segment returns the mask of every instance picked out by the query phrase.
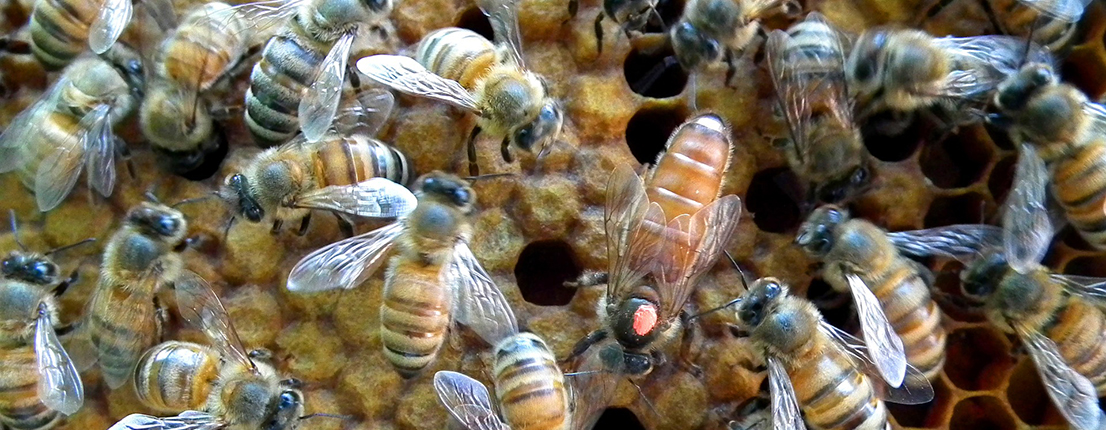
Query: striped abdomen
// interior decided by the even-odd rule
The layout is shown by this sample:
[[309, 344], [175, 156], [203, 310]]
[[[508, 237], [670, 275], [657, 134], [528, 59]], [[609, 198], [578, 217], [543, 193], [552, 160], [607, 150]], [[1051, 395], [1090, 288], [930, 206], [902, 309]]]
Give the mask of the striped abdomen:
[[1051, 182], [1053, 194], [1065, 211], [1068, 220], [1072, 225], [1089, 244], [1098, 249], [1106, 249], [1106, 213], [1103, 209], [1106, 202], [1106, 142], [1099, 140], [1078, 146], [1069, 153], [1052, 160], [1047, 160], [1051, 173]]
[[47, 69], [56, 70], [66, 66], [87, 49], [89, 27], [98, 14], [103, 3], [101, 0], [37, 0], [30, 21], [31, 46], [33, 54]]
[[482, 36], [470, 30], [460, 28], [450, 27], [434, 31], [424, 36], [418, 45], [415, 59], [433, 73], [458, 82], [465, 88], [471, 91], [475, 89], [477, 81], [487, 73], [495, 63], [495, 46]]
[[535, 335], [528, 333], [521, 333], [501, 341], [495, 348], [494, 370], [495, 391], [505, 420], [513, 430], [551, 430], [568, 429], [570, 421], [568, 411], [568, 398], [563, 374], [556, 363], [556, 359], [545, 343]]
[[1058, 55], [1063, 55], [1072, 45], [1077, 35], [1078, 22], [1067, 22], [1051, 17], [1023, 4], [1019, 1], [1010, 3], [1010, 9], [1000, 13], [1001, 19], [1000, 24], [1006, 28], [1000, 29], [1003, 33], [1023, 37], [1032, 35], [1032, 40]]
[[45, 158], [59, 151], [83, 151], [77, 138], [80, 134], [79, 119], [70, 114], [49, 109], [40, 112], [33, 125], [37, 128], [36, 132], [28, 133], [26, 142], [21, 143], [20, 154], [22, 161], [19, 172], [19, 176], [24, 186], [32, 190], [35, 189], [36, 174], [41, 163]]
[[168, 341], [155, 346], [144, 353], [134, 371], [134, 386], [139, 399], [146, 405], [157, 410], [170, 413], [188, 410], [197, 410], [205, 405], [211, 387], [218, 374], [219, 358], [215, 352], [202, 345], [186, 342]]
[[400, 184], [407, 184], [411, 178], [412, 172], [405, 156], [395, 148], [380, 141], [363, 135], [341, 136], [331, 134], [332, 140], [316, 146], [310, 158], [311, 165], [305, 167], [314, 169], [319, 188], [332, 185], [349, 185], [361, 182], [374, 177], [383, 177]]
[[902, 341], [907, 362], [919, 370], [930, 380], [937, 376], [945, 362], [947, 334], [941, 323], [942, 314], [936, 303], [931, 298], [928, 287], [914, 265], [903, 257], [890, 258], [883, 267], [868, 267], [868, 272], [859, 274], [878, 299], [889, 322]]
[[139, 293], [131, 293], [124, 291], [122, 287], [99, 285], [86, 316], [90, 337], [98, 356], [98, 364], [101, 369], [106, 383], [113, 389], [122, 386], [130, 377], [141, 354], [154, 343], [159, 334], [160, 327], [152, 297]]
[[157, 72], [159, 76], [174, 82], [183, 87], [202, 91], [207, 89], [232, 67], [236, 64], [246, 48], [244, 25], [233, 12], [230, 6], [217, 2], [206, 4], [189, 14], [171, 37], [162, 42], [157, 63]]
[[810, 88], [794, 88], [795, 91], [803, 91], [806, 96], [804, 100], [809, 103], [814, 118], [823, 115], [836, 115], [835, 109], [847, 109], [847, 106], [840, 106], [846, 86], [843, 59], [845, 54], [841, 50], [837, 33], [822, 22], [806, 20], [798, 23], [788, 30], [789, 40], [783, 54], [782, 63], [787, 65], [787, 69], [776, 73], [804, 76], [798, 82], [806, 82]]
[[0, 352], [0, 424], [0, 428], [7, 428], [15, 430], [45, 430], [53, 428], [60, 420], [60, 414], [42, 404], [39, 400], [37, 393], [38, 374], [35, 354], [31, 346], [23, 346]]
[[728, 130], [720, 118], [713, 114], [706, 114], [695, 118], [681, 125], [668, 140], [665, 152], [661, 154], [646, 185], [646, 193], [650, 201], [658, 203], [663, 210], [666, 219], [670, 220], [682, 214], [693, 214], [717, 198], [721, 188], [724, 174], [729, 162], [732, 146]]
[[1095, 385], [1099, 396], [1106, 394], [1106, 316], [1100, 308], [1082, 300], [1069, 298], [1064, 306], [1060, 307], [1041, 332], [1055, 342], [1062, 357], [1073, 369], [1090, 380]]
[[283, 31], [269, 40], [262, 53], [262, 58], [253, 68], [250, 77], [250, 86], [245, 96], [246, 105], [245, 120], [256, 143], [263, 147], [271, 147], [285, 143], [299, 131], [298, 108], [303, 93], [310, 85], [316, 75], [317, 69], [333, 45], [333, 42], [320, 42], [311, 37], [300, 24], [298, 19], [292, 18]]
[[854, 430], [884, 430], [887, 425], [888, 414], [885, 404], [878, 398], [868, 377], [858, 370], [852, 358], [841, 350], [822, 332], [818, 332], [819, 340], [827, 346], [816, 353], [809, 353], [788, 364], [787, 372], [793, 384], [797, 400], [804, 414], [805, 420], [809, 427], [816, 430], [845, 429]]
[[452, 289], [443, 282], [442, 267], [435, 265], [423, 265], [419, 262], [396, 257], [391, 260], [386, 277], [381, 308], [381, 335], [385, 356], [402, 376], [409, 378], [415, 375], [433, 361], [442, 345], [449, 325], [452, 302]]

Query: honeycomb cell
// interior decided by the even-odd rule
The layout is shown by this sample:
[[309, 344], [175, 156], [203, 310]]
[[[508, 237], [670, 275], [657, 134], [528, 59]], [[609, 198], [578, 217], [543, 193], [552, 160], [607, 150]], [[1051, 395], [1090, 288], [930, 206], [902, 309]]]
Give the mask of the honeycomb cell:
[[999, 160], [992, 170], [988, 180], [988, 189], [993, 200], [997, 204], [1002, 204], [1005, 200], [1007, 194], [1012, 186], [1013, 178], [1017, 161], [1017, 156], [1011, 155]]
[[973, 192], [963, 194], [934, 198], [924, 219], [925, 228], [958, 224], [977, 224], [983, 222], [986, 199], [981, 194]]
[[1101, 51], [1093, 52], [1088, 45], [1080, 49], [1074, 49], [1066, 61], [1060, 67], [1064, 81], [1069, 82], [1074, 85], [1094, 99], [1106, 92], [1106, 82], [1101, 78], [1106, 72], [1106, 65], [1098, 57], [1102, 55]]
[[1029, 425], [1051, 425], [1064, 424], [1064, 420], [1056, 409], [1041, 383], [1040, 377], [1032, 360], [1028, 356], [1024, 356], [1014, 368], [1009, 378], [1009, 385], [1006, 390], [1006, 399], [1019, 419]]
[[559, 306], [569, 304], [577, 289], [564, 287], [563, 282], [574, 280], [580, 275], [581, 269], [577, 262], [572, 248], [565, 242], [557, 240], [531, 242], [522, 251], [515, 266], [514, 271], [522, 297], [529, 303], [542, 306]]
[[1106, 257], [1100, 256], [1082, 256], [1073, 259], [1066, 264], [1063, 269], [1063, 273], [1074, 275], [1101, 277], [1106, 277]]
[[1015, 363], [1010, 353], [1011, 346], [1005, 334], [986, 326], [981, 327], [971, 327], [953, 330], [948, 338], [947, 362], [945, 366], [945, 372], [951, 382], [960, 389], [971, 391], [994, 390], [1002, 385], [1009, 371]]
[[970, 301], [962, 294], [960, 275], [965, 268], [964, 264], [953, 261], [945, 264], [938, 269], [934, 271], [934, 283], [932, 291], [932, 297], [940, 305], [943, 312], [949, 317], [956, 321], [967, 322], [982, 322], [987, 319], [982, 313], [979, 305]]
[[909, 118], [892, 118], [890, 114], [877, 114], [861, 127], [861, 131], [865, 145], [871, 155], [882, 161], [897, 162], [910, 158], [917, 150], [923, 141], [921, 137], [922, 128], [918, 121], [914, 121]]
[[826, 321], [838, 328], [845, 328], [856, 323], [855, 311], [852, 305], [851, 295], [841, 293], [835, 290], [825, 281], [821, 278], [813, 278], [807, 288], [806, 297], [814, 303], [822, 314]]
[[[181, 177], [191, 181], [202, 181], [216, 175], [220, 170], [221, 164], [228, 154], [229, 148], [225, 131], [222, 126], [217, 125], [212, 135], [212, 139], [216, 140], [214, 151], [205, 154], [203, 162], [191, 170], [180, 174]], [[159, 157], [159, 163], [164, 171], [171, 171], [169, 167], [165, 166], [166, 162], [166, 157]]]
[[991, 146], [986, 140], [985, 133], [978, 127], [973, 126], [961, 129], [959, 133], [950, 136], [942, 141], [928, 145], [923, 149], [919, 160], [922, 170], [935, 186], [942, 188], [959, 188], [968, 186], [979, 180], [988, 165], [993, 153]]
[[494, 40], [494, 32], [487, 16], [477, 7], [473, 7], [463, 11], [455, 26], [471, 30], [490, 40]]
[[961, 400], [955, 407], [949, 425], [949, 430], [1001, 430], [1012, 429], [1016, 427], [1016, 423], [1008, 408], [996, 397], [982, 395]]
[[666, 98], [678, 95], [682, 92], [687, 83], [688, 75], [678, 63], [670, 46], [666, 45], [659, 46], [635, 46], [624, 62], [624, 76], [631, 89], [636, 93], [646, 97], [657, 98]]
[[943, 426], [949, 410], [955, 403], [951, 390], [942, 379], [936, 378], [931, 384], [934, 391], [934, 399], [929, 403], [917, 405], [906, 405], [887, 403], [888, 409], [900, 426], [918, 428], [938, 428]]
[[1011, 140], [1008, 132], [993, 125], [985, 121], [983, 124], [984, 129], [987, 133], [991, 140], [999, 149], [1006, 150], [1011, 150], [1015, 149], [1015, 145]]
[[633, 412], [628, 409], [622, 408], [608, 408], [602, 414], [594, 425], [593, 430], [608, 430], [612, 429], [623, 430], [644, 430], [644, 427]]
[[754, 175], [746, 195], [746, 207], [753, 217], [753, 221], [760, 230], [775, 233], [789, 232], [798, 227], [801, 222], [799, 203], [795, 200], [786, 197], [794, 194], [787, 189], [794, 189], [794, 184], [798, 184], [798, 179], [793, 172], [786, 168], [771, 168], [759, 172]]
[[631, 152], [638, 161], [643, 164], [654, 164], [657, 160], [658, 154], [664, 151], [668, 139], [674, 130], [685, 121], [687, 114], [681, 109], [674, 107], [647, 107], [640, 110], [631, 118], [626, 127], [626, 140]]

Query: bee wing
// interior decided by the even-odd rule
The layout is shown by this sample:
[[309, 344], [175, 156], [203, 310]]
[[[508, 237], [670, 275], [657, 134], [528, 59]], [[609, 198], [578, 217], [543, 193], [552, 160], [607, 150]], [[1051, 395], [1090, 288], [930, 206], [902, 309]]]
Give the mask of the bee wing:
[[889, 239], [902, 254], [918, 257], [939, 256], [963, 260], [977, 255], [988, 249], [999, 249], [1002, 245], [1003, 232], [1001, 228], [995, 226], [978, 224], [945, 226], [920, 230], [892, 232], [886, 233]]
[[457, 321], [467, 326], [490, 344], [495, 345], [501, 340], [518, 332], [517, 320], [504, 295], [479, 263], [466, 243], [460, 242], [454, 248], [454, 254], [449, 266], [449, 272], [457, 299], [455, 317]]
[[772, 356], [768, 356], [767, 361], [772, 419], [772, 430], [802, 430], [806, 428], [804, 424], [794, 390], [788, 374], [779, 360]]
[[729, 242], [739, 221], [742, 206], [740, 198], [734, 195], [727, 195], [702, 208], [690, 217], [681, 216], [669, 222], [664, 235], [661, 263], [656, 265], [658, 269], [659, 290], [663, 318], [673, 318], [678, 314], [690, 296], [699, 278], [712, 267]]
[[112, 193], [115, 184], [116, 176], [114, 155], [116, 139], [112, 129], [110, 107], [100, 105], [88, 115], [94, 115], [94, 120], [87, 130], [84, 135], [87, 157], [86, 164], [89, 185], [105, 197], [109, 197]]
[[1100, 303], [1106, 302], [1106, 278], [1072, 275], [1054, 273], [1050, 275], [1050, 278], [1062, 286], [1069, 292], [1090, 300]]
[[41, 306], [36, 323], [34, 337], [34, 348], [38, 373], [37, 394], [42, 403], [52, 409], [70, 416], [82, 407], [84, 398], [83, 385], [78, 372], [56, 335], [50, 314]]
[[765, 51], [769, 73], [772, 79], [778, 104], [784, 116], [798, 160], [805, 163], [808, 159], [808, 153], [806, 143], [806, 128], [809, 124], [811, 111], [806, 99], [801, 92], [806, 89], [797, 82], [792, 64], [788, 60], [785, 55], [790, 38], [784, 30], [773, 30], [766, 42]]
[[103, 54], [113, 46], [126, 28], [133, 15], [133, 7], [132, 0], [106, 0], [101, 7], [98, 15], [89, 28], [88, 40], [90, 49], [97, 54]]
[[870, 356], [883, 380], [893, 387], [897, 387], [901, 385], [905, 376], [907, 363], [902, 342], [899, 336], [890, 324], [877, 298], [860, 277], [852, 273], [847, 273], [846, 278], [854, 299], [862, 329], [862, 333]]
[[470, 430], [509, 430], [509, 427], [498, 418], [493, 409], [488, 390], [483, 384], [468, 376], [457, 372], [447, 371], [438, 371], [434, 377], [434, 386], [438, 394], [439, 399], [454, 418]]
[[657, 203], [648, 201], [642, 180], [629, 166], [620, 165], [613, 171], [606, 190], [605, 213], [604, 223], [607, 241], [609, 282], [607, 289], [608, 304], [629, 293], [635, 282], [652, 270], [661, 247], [660, 234], [651, 234], [643, 229], [641, 225], [649, 223], [656, 226], [665, 226], [663, 211]]
[[622, 373], [624, 360], [621, 347], [613, 342], [607, 342], [600, 347], [590, 348], [582, 357], [572, 373], [564, 374], [569, 381], [572, 398], [572, 430], [588, 430], [592, 428], [603, 412], [612, 403]]
[[477, 0], [478, 5], [489, 18], [494, 34], [495, 41], [498, 45], [507, 47], [513, 61], [520, 67], [525, 67], [522, 55], [522, 45], [518, 14], [519, 0]]
[[[21, 153], [21, 148], [26, 145], [31, 133], [38, 130], [34, 125], [40, 123], [41, 119], [50, 113], [43, 107], [50, 101], [44, 96], [18, 114], [0, 135], [0, 173], [7, 173], [15, 170], [23, 164]], [[50, 88], [60, 86], [56, 84]]]
[[870, 357], [868, 348], [863, 341], [837, 328], [822, 320], [819, 324], [819, 330], [830, 338], [843, 351], [852, 357], [860, 370], [867, 375], [880, 398], [888, 402], [907, 405], [928, 403], [934, 396], [934, 391], [926, 376], [913, 366], [907, 364], [902, 384], [897, 387], [891, 386], [881, 375], [875, 364]]
[[[118, 286], [97, 288], [88, 309], [108, 308], [121, 314], [117, 318], [122, 321], [137, 321], [136, 326], [144, 330], [148, 330], [156, 325], [156, 309], [151, 303], [149, 297], [139, 294], [130, 295], [118, 303], [112, 303], [110, 297]], [[112, 361], [120, 367], [134, 368], [140, 356], [150, 345], [144, 345], [145, 337], [140, 335], [122, 335], [102, 337], [97, 347], [97, 358], [103, 358], [100, 351], [117, 351]], [[105, 372], [102, 377], [109, 388], [117, 389], [127, 382], [131, 376], [115, 377]], [[94, 323], [90, 312], [86, 312], [84, 325]], [[144, 283], [157, 282], [149, 277], [144, 277], [140, 282]], [[138, 285], [137, 288], [154, 288], [149, 285]], [[109, 300], [108, 304], [99, 303], [104, 300]]]
[[307, 255], [294, 266], [288, 277], [287, 287], [290, 292], [309, 293], [340, 289], [351, 289], [363, 283], [384, 262], [383, 258], [391, 248], [395, 240], [404, 230], [403, 222], [395, 222], [379, 229], [360, 235], [330, 244]]
[[[971, 37], [947, 37], [933, 39], [936, 45], [945, 49], [956, 59], [965, 63], [947, 77], [941, 96], [975, 99], [985, 99], [1000, 82], [1016, 72], [1021, 66], [1027, 55], [1025, 38], [991, 35]], [[1033, 44], [1028, 54], [1031, 61], [1049, 63], [1053, 62], [1046, 49]]]
[[356, 95], [357, 103], [340, 111], [335, 120], [336, 129], [341, 132], [348, 133], [359, 131], [368, 135], [375, 135], [388, 119], [394, 106], [395, 99], [391, 92], [378, 88], [370, 88]]
[[1054, 233], [1048, 209], [1045, 204], [1048, 173], [1043, 160], [1039, 157], [1032, 145], [1022, 144], [1019, 158], [1016, 168], [1012, 189], [1007, 198], [1005, 211], [1003, 217], [1003, 231], [1004, 255], [1011, 266], [1019, 273], [1026, 273], [1042, 260]]
[[1074, 429], [1085, 430], [1098, 429], [1104, 418], [1098, 404], [1098, 397], [1095, 387], [1088, 379], [1071, 368], [1062, 357], [1056, 344], [1050, 339], [1039, 333], [1016, 324], [1016, 329], [1040, 375], [1041, 380], [1054, 404]]
[[324, 59], [315, 78], [301, 100], [298, 109], [302, 132], [308, 141], [313, 142], [318, 141], [330, 127], [336, 115], [344, 83], [350, 50], [355, 39], [356, 32], [347, 32], [340, 37]]
[[1079, 20], [1090, 0], [1018, 0], [1023, 4], [1032, 8], [1050, 17], [1067, 22], [1075, 22]]
[[473, 112], [477, 111], [476, 101], [468, 91], [457, 82], [441, 77], [431, 72], [413, 59], [401, 55], [373, 55], [359, 59], [356, 64], [358, 70], [374, 81], [398, 91], [412, 95], [430, 98], [448, 103]]
[[248, 24], [243, 30], [250, 32], [251, 43], [264, 43], [272, 31], [278, 26], [283, 24], [293, 17], [298, 12], [299, 6], [308, 0], [265, 0], [241, 4], [233, 7], [234, 13], [244, 22]]
[[211, 341], [225, 359], [232, 359], [249, 368], [253, 365], [237, 332], [234, 328], [229, 315], [222, 303], [210, 286], [205, 280], [195, 273], [185, 270], [181, 276], [174, 281], [174, 290], [178, 308], [183, 319], [193, 326], [201, 330]]
[[405, 187], [385, 178], [375, 177], [352, 185], [330, 186], [302, 193], [297, 196], [292, 206], [299, 208], [322, 209], [366, 217], [387, 218], [403, 217], [410, 213], [418, 204], [417, 198]]
[[139, 414], [130, 414], [112, 426], [107, 430], [213, 430], [222, 428], [225, 424], [212, 415], [196, 411], [184, 411], [179, 416], [162, 418]]
[[37, 170], [35, 180], [35, 188], [36, 200], [40, 211], [45, 212], [57, 207], [72, 190], [80, 174], [83, 165], [87, 162], [95, 138], [91, 132], [99, 127], [99, 123], [106, 121], [110, 108], [104, 105], [99, 105], [93, 110], [87, 113], [79, 122], [76, 133], [71, 133], [66, 135], [63, 142], [58, 142], [53, 152], [42, 161]]

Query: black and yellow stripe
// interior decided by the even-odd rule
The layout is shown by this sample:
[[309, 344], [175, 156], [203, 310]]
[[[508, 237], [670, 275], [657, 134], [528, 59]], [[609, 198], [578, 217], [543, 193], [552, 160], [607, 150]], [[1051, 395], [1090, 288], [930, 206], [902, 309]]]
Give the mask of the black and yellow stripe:
[[401, 257], [394, 257], [391, 262], [386, 277], [381, 308], [381, 336], [385, 356], [402, 376], [409, 378], [414, 376], [434, 360], [443, 343], [449, 325], [453, 294], [451, 286], [444, 284], [441, 265], [424, 265], [418, 261], [409, 261]]
[[470, 30], [460, 28], [450, 27], [433, 31], [422, 38], [417, 47], [415, 59], [430, 71], [444, 78], [456, 81], [470, 91], [475, 90], [478, 81], [485, 76], [496, 63], [495, 46], [484, 37]]
[[38, 374], [35, 354], [32, 346], [26, 345], [0, 352], [0, 361], [3, 367], [0, 371], [0, 422], [0, 426], [15, 430], [47, 430], [54, 427], [61, 419], [59, 412], [50, 409], [40, 402], [37, 393]]
[[505, 419], [513, 430], [554, 430], [567, 429], [571, 420], [568, 411], [568, 398], [563, 375], [556, 363], [556, 358], [545, 343], [538, 337], [529, 333], [521, 333], [501, 341], [496, 347], [493, 369], [496, 394]]

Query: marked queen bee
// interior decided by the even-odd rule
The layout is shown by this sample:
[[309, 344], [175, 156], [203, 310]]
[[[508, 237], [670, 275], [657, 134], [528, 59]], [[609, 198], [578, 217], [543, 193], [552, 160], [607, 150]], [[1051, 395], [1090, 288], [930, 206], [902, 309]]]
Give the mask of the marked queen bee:
[[[412, 377], [433, 362], [453, 321], [469, 326], [483, 338], [493, 338], [493, 334], [484, 332], [497, 326], [480, 322], [500, 313], [508, 306], [505, 298], [476, 259], [468, 245], [473, 228], [465, 218], [472, 212], [475, 196], [473, 190], [458, 177], [440, 172], [430, 172], [416, 181], [418, 187], [414, 194], [402, 187], [381, 187], [359, 199], [359, 209], [368, 215], [399, 214], [399, 221], [373, 231], [337, 242], [312, 252], [295, 265], [288, 277], [287, 288], [295, 292], [311, 292], [353, 288], [361, 284], [378, 269], [391, 249], [396, 246], [398, 253], [390, 261], [386, 272], [381, 312], [381, 335], [385, 355], [402, 376]], [[363, 190], [387, 180], [364, 182]]]
[[563, 121], [563, 110], [558, 101], [552, 97], [546, 80], [526, 69], [521, 50], [521, 38], [518, 22], [518, 0], [480, 0], [477, 5], [489, 16], [495, 35], [494, 43], [469, 30], [451, 27], [437, 30], [426, 35], [418, 44], [415, 59], [396, 55], [373, 55], [357, 60], [357, 69], [370, 79], [400, 92], [445, 102], [478, 115], [477, 127], [470, 134], [467, 146], [470, 175], [477, 175], [475, 138], [482, 132], [502, 138], [501, 153], [505, 161], [512, 162], [511, 145], [527, 151], [539, 148], [541, 153], [546, 152], [559, 135]]

